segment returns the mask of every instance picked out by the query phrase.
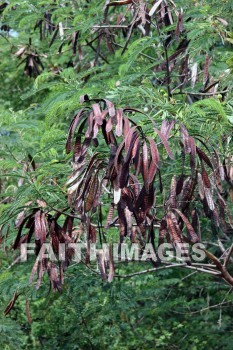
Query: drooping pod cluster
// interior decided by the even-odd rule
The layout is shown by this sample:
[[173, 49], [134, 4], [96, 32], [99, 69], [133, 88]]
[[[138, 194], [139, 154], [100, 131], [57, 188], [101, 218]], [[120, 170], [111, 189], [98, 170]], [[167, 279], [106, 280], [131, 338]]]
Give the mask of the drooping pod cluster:
[[[200, 215], [209, 218], [214, 227], [226, 233], [232, 230], [232, 223], [226, 200], [224, 182], [231, 184], [226, 168], [221, 162], [217, 150], [210, 151], [200, 138], [190, 136], [185, 126], [173, 120], [163, 120], [159, 129], [152, 119], [153, 130], [148, 137], [135, 122], [133, 113], [142, 113], [134, 108], [115, 108], [112, 102], [104, 99], [89, 100], [88, 96], [82, 96], [82, 103], [87, 104], [74, 117], [69, 127], [65, 151], [73, 154], [73, 171], [66, 183], [67, 191], [68, 207], [53, 214], [47, 208], [47, 204], [41, 201], [29, 212], [26, 207], [19, 217], [16, 225], [18, 232], [14, 245], [15, 250], [22, 243], [29, 243], [34, 236], [36, 247], [35, 252], [37, 256], [44, 242], [50, 242], [55, 255], [59, 256], [59, 243], [76, 243], [84, 233], [87, 244], [85, 263], [90, 263], [90, 243], [103, 243], [110, 227], [119, 228], [119, 243], [123, 243], [127, 237], [132, 243], [138, 242], [141, 247], [150, 241], [155, 249], [165, 241], [177, 246], [184, 242], [195, 243], [201, 241]], [[32, 271], [31, 281], [37, 271], [37, 287], [39, 287], [44, 273], [47, 272], [54, 290], [60, 290], [63, 279], [63, 272], [72, 260], [74, 249], [68, 248], [65, 260], [57, 264], [47, 259], [36, 261]], [[114, 275], [114, 263], [112, 259], [112, 251], [109, 251], [109, 273], [104, 259], [99, 256], [101, 275], [111, 281]], [[163, 159], [168, 157], [170, 164], [175, 158], [182, 165], [175, 168], [170, 184], [162, 180], [166, 170]], [[164, 185], [168, 187], [167, 199], [162, 208], [157, 213], [156, 200], [158, 189], [162, 192]], [[172, 151], [173, 132], [180, 135], [180, 151], [174, 147]], [[60, 218], [65, 216], [62, 225]], [[155, 225], [158, 229], [158, 234], [155, 233]], [[180, 174], [177, 169], [181, 169]]]

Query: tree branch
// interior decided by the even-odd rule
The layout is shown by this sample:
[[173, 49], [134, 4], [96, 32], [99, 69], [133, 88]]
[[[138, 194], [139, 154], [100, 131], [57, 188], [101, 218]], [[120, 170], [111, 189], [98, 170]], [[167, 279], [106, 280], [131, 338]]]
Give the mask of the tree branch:
[[233, 250], [233, 245], [232, 243], [231, 247], [230, 247], [228, 252], [225, 258], [224, 262], [224, 266], [227, 266], [230, 260], [232, 261], [231, 254], [232, 256]]

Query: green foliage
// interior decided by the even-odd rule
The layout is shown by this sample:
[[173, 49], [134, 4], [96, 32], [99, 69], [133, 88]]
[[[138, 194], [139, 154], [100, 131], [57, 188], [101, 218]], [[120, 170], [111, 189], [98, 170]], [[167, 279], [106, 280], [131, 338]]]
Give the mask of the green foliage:
[[[62, 349], [152, 349], [197, 349], [204, 350], [207, 346], [216, 349], [222, 348], [226, 350], [231, 349], [232, 337], [231, 333], [232, 323], [231, 315], [232, 311], [232, 296], [229, 292], [228, 287], [224, 287], [216, 281], [214, 285], [210, 283], [210, 279], [198, 274], [191, 275], [183, 271], [166, 271], [153, 275], [137, 276], [131, 279], [121, 280], [116, 280], [111, 284], [101, 282], [99, 278], [89, 272], [85, 271], [81, 266], [76, 265], [69, 268], [68, 274], [69, 278], [61, 295], [49, 293], [47, 289], [36, 292], [31, 291], [31, 296], [25, 292], [29, 299], [30, 311], [33, 323], [29, 324], [26, 316], [25, 305], [25, 297], [19, 298], [15, 307], [7, 321], [0, 319], [5, 336], [3, 346], [8, 345], [10, 350], [14, 348], [17, 337], [21, 337], [16, 348], [29, 349], [53, 348]], [[2, 300], [7, 300], [7, 296], [12, 294], [13, 288], [9, 289], [6, 278], [1, 277], [0, 282], [4, 297]], [[14, 265], [7, 279], [12, 282], [18, 267]], [[126, 273], [130, 271], [132, 267], [125, 265], [123, 269]], [[17, 274], [19, 279], [18, 285], [22, 284], [22, 269], [21, 274]], [[21, 326], [21, 331], [17, 325], [16, 320]]]

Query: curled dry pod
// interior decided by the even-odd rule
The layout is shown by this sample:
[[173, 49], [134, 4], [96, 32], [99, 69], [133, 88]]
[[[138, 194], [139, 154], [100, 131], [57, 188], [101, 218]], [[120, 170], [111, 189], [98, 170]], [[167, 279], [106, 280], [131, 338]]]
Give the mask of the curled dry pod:
[[106, 120], [103, 120], [103, 124], [101, 126], [102, 133], [104, 137], [104, 139], [107, 145], [109, 145], [111, 142], [109, 137], [109, 133], [107, 133], [106, 128], [106, 124], [107, 124]]
[[211, 211], [209, 207], [205, 196], [204, 199], [202, 201], [203, 208], [205, 216], [209, 218], [211, 218]]
[[193, 209], [191, 213], [192, 223], [191, 221], [192, 227], [193, 227], [195, 232], [198, 233], [199, 231], [199, 220], [198, 216], [197, 209]]
[[17, 57], [21, 57], [24, 53], [26, 49], [26, 47], [23, 47], [19, 49], [15, 54]]
[[181, 243], [182, 241], [182, 233], [179, 227], [177, 220], [175, 216], [172, 212], [169, 212], [166, 217], [166, 219], [167, 227], [171, 237], [173, 243]]
[[124, 160], [124, 162], [121, 169], [121, 172], [119, 172], [119, 187], [121, 188], [125, 188], [123, 187], [127, 186], [129, 175], [129, 168], [132, 157], [132, 152], [135, 142], [138, 137], [138, 136], [135, 132], [132, 136], [131, 141], [131, 143], [126, 156]]
[[37, 276], [36, 289], [39, 289], [40, 286], [42, 281], [43, 276], [46, 270], [47, 269], [44, 269], [45, 264], [42, 264], [42, 261], [46, 260], [44, 258], [43, 260], [39, 262], [38, 267], [38, 272]]
[[181, 200], [181, 206], [184, 207], [187, 205], [187, 202], [190, 197], [192, 188], [192, 182], [190, 177], [186, 178], [184, 182], [182, 191], [180, 197], [181, 197], [180, 202]]
[[200, 159], [201, 160], [203, 160], [212, 170], [213, 168], [213, 167], [212, 163], [209, 158], [203, 150], [197, 147], [196, 146], [196, 150], [198, 155]]
[[117, 173], [119, 173], [119, 166], [121, 162], [122, 154], [124, 148], [125, 142], [125, 140], [123, 140], [119, 146], [116, 152], [116, 153], [114, 161], [114, 166], [116, 170]]
[[26, 212], [25, 208], [24, 210], [20, 212], [17, 216], [16, 220], [15, 221], [15, 228], [18, 229], [22, 223], [25, 217], [25, 210]]
[[132, 212], [134, 211], [134, 207], [133, 200], [134, 198], [132, 193], [130, 189], [125, 187], [122, 191], [122, 198], [125, 202], [127, 206], [131, 213]]
[[118, 186], [118, 188], [114, 188], [114, 204], [118, 204], [120, 200], [121, 196], [121, 190]]
[[192, 225], [187, 218], [180, 210], [176, 209], [174, 209], [179, 215], [185, 224], [187, 228], [190, 235], [191, 241], [192, 243], [196, 243], [199, 242], [199, 238]]
[[137, 229], [138, 228], [134, 227], [133, 226], [130, 238], [131, 243], [137, 243]]
[[144, 201], [144, 197], [145, 197], [147, 193], [145, 187], [146, 186], [143, 186], [136, 200], [135, 205], [135, 209], [138, 210], [140, 209]]
[[97, 235], [95, 227], [91, 224], [89, 226], [89, 239], [91, 243], [96, 243], [96, 239]]
[[97, 138], [93, 138], [92, 141], [92, 143], [94, 147], [98, 147], [99, 143]]
[[114, 117], [116, 113], [114, 105], [112, 102], [106, 99], [103, 100], [105, 101], [108, 111], [110, 117]]
[[72, 47], [73, 53], [75, 56], [76, 52], [77, 42], [79, 33], [80, 32], [76, 31], [72, 33], [72, 39], [71, 37]]
[[41, 241], [43, 244], [46, 240], [46, 235], [47, 231], [46, 226], [47, 221], [46, 220], [46, 215], [43, 211], [41, 214]]
[[33, 266], [30, 276], [29, 282], [32, 284], [34, 277], [35, 273], [37, 272], [38, 268], [40, 262], [39, 259], [36, 259], [36, 260]]
[[148, 199], [148, 212], [150, 208], [154, 205], [155, 199], [155, 193], [154, 189], [153, 184], [150, 184], [149, 188]]
[[141, 144], [140, 139], [138, 136], [137, 138], [132, 149], [132, 159], [135, 160], [140, 152], [140, 146]]
[[127, 221], [125, 215], [125, 211], [126, 205], [125, 203], [121, 198], [117, 205], [118, 216], [119, 220], [120, 228], [120, 242], [122, 243], [124, 239], [125, 236], [127, 236]]
[[113, 249], [112, 245], [109, 245], [109, 267], [108, 282], [112, 282], [113, 280], [115, 271], [114, 266], [113, 253]]
[[150, 148], [151, 160], [149, 168], [148, 180], [149, 184], [153, 182], [155, 176], [157, 171], [158, 166], [159, 168], [159, 163], [160, 157], [159, 159], [159, 154], [157, 146], [155, 142], [152, 138], [148, 138], [150, 144]]
[[96, 140], [97, 140], [96, 142], [98, 143], [97, 136], [99, 131], [100, 126], [97, 124], [96, 120], [95, 120], [93, 125], [93, 129], [92, 142], [94, 138]]
[[74, 161], [76, 161], [79, 157], [81, 154], [81, 136], [79, 133], [76, 138], [74, 149]]
[[122, 167], [121, 170], [120, 176], [119, 179], [119, 187], [122, 189], [127, 186], [129, 175], [129, 163], [131, 162], [127, 161], [129, 162], [124, 162]]
[[134, 197], [137, 198], [141, 190], [141, 186], [137, 177], [131, 173], [129, 175], [131, 179], [132, 183], [131, 181], [130, 185], [134, 194]]
[[105, 258], [103, 249], [99, 249], [98, 252], [97, 259], [102, 279], [105, 280], [107, 279], [106, 269]]
[[170, 191], [170, 195], [169, 200], [171, 208], [175, 208], [176, 206], [176, 192], [177, 182], [175, 174], [172, 178], [171, 182]]
[[96, 172], [94, 176], [91, 178], [88, 193], [86, 197], [84, 208], [85, 212], [89, 212], [92, 208], [93, 204], [95, 200], [95, 197], [97, 193], [99, 184], [98, 176], [98, 172]]
[[219, 216], [216, 208], [215, 207], [211, 213], [212, 219], [212, 221], [215, 226], [216, 227], [218, 228], [220, 226], [219, 221]]
[[[143, 220], [145, 219], [146, 215], [148, 212], [150, 208], [149, 199], [149, 195], [150, 194], [146, 193], [143, 199], [143, 201], [141, 207], [141, 212], [143, 213], [141, 213]], [[153, 202], [153, 199], [152, 200]]]
[[145, 188], [148, 193], [149, 190], [148, 173], [148, 150], [146, 142], [143, 144], [142, 153], [142, 172]]
[[109, 118], [106, 124], [106, 132], [109, 133], [112, 129], [113, 127], [112, 118]]
[[80, 120], [82, 115], [83, 115], [84, 109], [83, 107], [73, 119], [71, 122], [68, 133], [66, 144], [66, 153], [70, 153], [72, 148], [72, 142], [73, 134]]
[[11, 300], [4, 311], [4, 314], [5, 316], [8, 315], [13, 308], [17, 299], [18, 299], [19, 295], [20, 294], [16, 291], [15, 291], [13, 296]]
[[123, 122], [123, 109], [118, 109], [116, 113], [117, 122], [116, 127], [116, 134], [119, 138], [122, 134]]
[[191, 148], [190, 157], [190, 164], [193, 178], [194, 176], [195, 178], [195, 172], [196, 168], [195, 170], [196, 162], [196, 146], [194, 138], [190, 136], [189, 138], [190, 150]]
[[181, 174], [177, 182], [176, 189], [176, 196], [178, 196], [181, 192], [183, 187], [184, 181], [184, 176], [185, 175]]
[[32, 321], [30, 310], [29, 300], [27, 298], [26, 301], [26, 313], [28, 321], [31, 325]]
[[152, 7], [150, 11], [149, 12], [149, 16], [152, 17], [159, 6], [162, 2], [164, 0], [159, 0], [155, 2]]
[[134, 166], [137, 175], [140, 172], [141, 168], [141, 159], [140, 154], [141, 142], [139, 137], [138, 136], [135, 142], [134, 146], [132, 150], [132, 158]]
[[154, 128], [154, 129], [160, 138], [164, 146], [169, 157], [170, 157], [173, 161], [174, 157], [171, 151], [170, 147], [166, 138], [158, 129]]
[[202, 174], [202, 180], [205, 188], [211, 188], [211, 185], [210, 180], [206, 171], [204, 167], [204, 165], [202, 165], [202, 171], [201, 176]]
[[167, 138], [165, 139], [168, 139], [170, 134], [171, 130], [175, 124], [175, 120], [172, 120], [170, 123], [168, 120], [164, 119], [162, 122], [161, 129], [162, 130], [160, 130], [162, 134]]
[[163, 191], [163, 186], [161, 173], [159, 169], [158, 168], [159, 181], [159, 185], [160, 193], [164, 192]]
[[123, 122], [124, 128], [123, 127], [124, 137], [126, 137], [129, 131], [130, 127], [130, 123], [128, 118], [124, 116], [123, 118]]
[[203, 84], [206, 84], [208, 79], [209, 74], [209, 70], [210, 60], [208, 54], [208, 52], [206, 55], [205, 64], [203, 76]]
[[106, 109], [101, 112], [102, 124], [101, 125], [105, 122], [103, 121], [107, 122], [106, 121], [105, 119], [108, 114], [108, 110]]
[[184, 147], [185, 154], [189, 154], [191, 151], [190, 141], [188, 132], [184, 125], [182, 123], [180, 126], [182, 139]]
[[226, 159], [224, 159], [223, 164], [222, 164], [219, 154], [218, 150], [214, 150], [214, 152], [216, 160], [217, 166], [215, 170], [219, 172], [220, 179], [224, 181], [225, 179], [228, 180], [227, 177], [228, 179], [227, 170]]
[[34, 224], [35, 226], [35, 240], [41, 240], [41, 230], [42, 232], [41, 223], [41, 212], [39, 209], [35, 214]]
[[205, 197], [204, 186], [202, 179], [202, 177], [200, 173], [198, 173], [198, 178], [197, 176], [198, 182], [198, 187], [199, 195], [202, 201]]
[[69, 235], [70, 237], [72, 234], [73, 227], [74, 221], [74, 217], [70, 216], [67, 216], [67, 217], [63, 225], [63, 230], [66, 234], [66, 231]]
[[191, 263], [189, 255], [183, 248], [182, 243], [183, 243], [182, 232], [179, 226], [176, 216], [171, 212], [170, 211], [167, 215], [167, 222], [168, 230], [170, 233], [172, 240], [173, 245], [174, 243], [175, 248], [179, 250], [181, 257], [180, 255], [181, 260], [185, 261], [189, 266]]
[[98, 103], [96, 103], [92, 105], [93, 113], [95, 120], [98, 125], [102, 125], [103, 121], [102, 117], [102, 113], [100, 107]]
[[134, 137], [134, 134], [137, 129], [137, 126], [133, 126], [133, 127], [129, 129], [128, 133], [125, 138], [125, 149], [127, 153], [131, 145], [133, 137]]
[[211, 190], [208, 188], [204, 187], [204, 191], [206, 200], [208, 204], [210, 210], [214, 210], [215, 206], [212, 194], [211, 195]]
[[53, 291], [57, 291], [61, 292], [61, 282], [59, 276], [57, 267], [53, 262], [49, 261], [48, 266], [48, 272], [52, 287]]
[[110, 206], [106, 221], [105, 226], [106, 229], [109, 228], [110, 225], [113, 217], [114, 209], [114, 203], [111, 203]]
[[89, 147], [92, 140], [92, 137], [86, 137], [84, 140], [82, 147], [81, 154], [83, 158], [86, 154], [88, 147]]

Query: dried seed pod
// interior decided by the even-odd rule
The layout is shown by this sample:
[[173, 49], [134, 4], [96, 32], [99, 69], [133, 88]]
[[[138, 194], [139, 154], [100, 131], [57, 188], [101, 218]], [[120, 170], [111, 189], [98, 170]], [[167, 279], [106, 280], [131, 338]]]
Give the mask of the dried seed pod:
[[171, 151], [170, 147], [166, 138], [158, 129], [154, 128], [154, 129], [160, 138], [164, 146], [169, 157], [170, 157], [173, 161], [174, 157]]
[[111, 222], [113, 217], [114, 209], [114, 203], [111, 203], [110, 206], [106, 221], [105, 226], [106, 229], [109, 228]]
[[213, 168], [213, 166], [209, 158], [204, 151], [196, 146], [197, 153], [200, 159], [201, 160], [203, 160], [212, 170]]
[[171, 182], [170, 191], [169, 201], [171, 208], [175, 208], [176, 206], [176, 192], [177, 182], [175, 174], [172, 178]]
[[159, 154], [157, 146], [155, 142], [152, 138], [148, 138], [150, 145], [151, 160], [149, 168], [148, 180], [149, 184], [153, 182], [157, 169], [159, 166]]
[[202, 174], [202, 180], [205, 188], [209, 188], [209, 189], [211, 188], [211, 184], [207, 173], [205, 169], [203, 163], [202, 166], [202, 171], [201, 176]]
[[177, 220], [175, 216], [172, 212], [169, 212], [166, 217], [167, 227], [171, 237], [173, 243], [182, 243], [182, 233], [179, 227]]
[[184, 148], [185, 154], [187, 154], [191, 153], [191, 148], [189, 135], [187, 130], [183, 124], [181, 124], [180, 127], [182, 139]]
[[187, 218], [180, 210], [176, 209], [174, 209], [179, 215], [185, 224], [187, 228], [190, 235], [190, 239], [192, 243], [196, 243], [199, 242], [199, 238], [193, 227]]
[[148, 150], [146, 142], [143, 144], [142, 155], [142, 172], [145, 188], [148, 193], [149, 190], [148, 173]]

